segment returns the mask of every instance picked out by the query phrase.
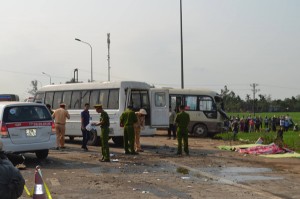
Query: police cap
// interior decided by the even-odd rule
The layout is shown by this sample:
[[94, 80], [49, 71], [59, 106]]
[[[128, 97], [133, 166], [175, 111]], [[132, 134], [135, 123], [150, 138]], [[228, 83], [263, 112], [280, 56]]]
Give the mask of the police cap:
[[102, 104], [98, 104], [94, 105], [94, 108], [98, 109], [96, 108], [102, 108]]

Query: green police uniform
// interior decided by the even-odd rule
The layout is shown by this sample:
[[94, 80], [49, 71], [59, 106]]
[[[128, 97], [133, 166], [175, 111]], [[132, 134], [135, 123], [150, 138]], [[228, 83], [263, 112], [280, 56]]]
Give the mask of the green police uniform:
[[129, 154], [129, 153], [133, 154], [137, 154], [136, 153], [134, 149], [135, 137], [134, 128], [133, 124], [137, 122], [137, 118], [135, 112], [129, 109], [126, 109], [126, 111], [122, 113], [122, 114], [120, 118], [120, 124], [121, 122], [124, 126], [124, 146], [125, 154]]
[[101, 130], [101, 141], [102, 147], [101, 145], [103, 160], [106, 161], [110, 161], [109, 144], [108, 146], [109, 134], [109, 127], [110, 123], [109, 121], [109, 117], [107, 113], [108, 112], [103, 111], [100, 116], [100, 120], [101, 126], [100, 124]]
[[179, 113], [177, 113], [175, 121], [177, 125], [177, 133], [178, 147], [177, 154], [180, 155], [182, 154], [182, 141], [183, 139], [184, 148], [184, 152], [188, 155], [189, 155], [188, 142], [188, 130], [187, 128], [190, 121], [190, 117], [189, 114], [183, 111]]

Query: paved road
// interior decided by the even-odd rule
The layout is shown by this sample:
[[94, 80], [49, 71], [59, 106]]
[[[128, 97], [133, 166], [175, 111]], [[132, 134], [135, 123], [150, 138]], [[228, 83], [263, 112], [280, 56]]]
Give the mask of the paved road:
[[[194, 138], [189, 139], [191, 151], [189, 156], [176, 157], [176, 140], [167, 140], [161, 131], [157, 136], [141, 139], [145, 152], [133, 156], [124, 154], [122, 148], [115, 147], [111, 142], [110, 148], [112, 162], [108, 163], [99, 162], [100, 154], [100, 147], [90, 147], [88, 152], [81, 151], [80, 141], [76, 140], [72, 143], [67, 143], [67, 149], [62, 151], [52, 150], [46, 160], [38, 161], [33, 154], [26, 155], [25, 164], [27, 168], [21, 172], [26, 180], [27, 186], [31, 189], [34, 185], [34, 169], [36, 165], [41, 165], [43, 177], [51, 192], [53, 198], [63, 199], [68, 198], [241, 198], [245, 199], [256, 198], [300, 198], [299, 181], [299, 167], [300, 159], [295, 159], [283, 161], [279, 160], [268, 160], [264, 158], [253, 156], [245, 156], [238, 153], [218, 150], [215, 146], [224, 144], [224, 142], [215, 140]], [[25, 192], [22, 198], [26, 198]]]

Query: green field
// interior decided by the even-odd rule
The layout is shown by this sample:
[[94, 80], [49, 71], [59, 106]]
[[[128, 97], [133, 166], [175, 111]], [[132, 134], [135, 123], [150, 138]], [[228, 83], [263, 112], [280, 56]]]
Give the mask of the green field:
[[[255, 132], [249, 133], [239, 132], [237, 136], [237, 139], [244, 143], [255, 143], [260, 137], [264, 140], [264, 144], [269, 144], [275, 141], [276, 136], [278, 132], [263, 132], [263, 129], [262, 132]], [[291, 130], [287, 132], [284, 132], [283, 137], [284, 145], [285, 147], [295, 151], [300, 152], [300, 131], [295, 132]], [[286, 115], [287, 113], [291, 117], [294, 122], [300, 124], [300, 114], [298, 111], [297, 113], [293, 112], [290, 113], [288, 112], [277, 113], [258, 113], [254, 115], [258, 116], [260, 115], [263, 119], [266, 115], [268, 117]], [[217, 138], [225, 140], [231, 140], [233, 139], [233, 135], [232, 131], [227, 133], [223, 133], [215, 135], [215, 138]], [[228, 113], [229, 116], [235, 116], [239, 115], [239, 117], [245, 116], [245, 117], [249, 115], [249, 113]], [[253, 116], [253, 114], [250, 115]]]

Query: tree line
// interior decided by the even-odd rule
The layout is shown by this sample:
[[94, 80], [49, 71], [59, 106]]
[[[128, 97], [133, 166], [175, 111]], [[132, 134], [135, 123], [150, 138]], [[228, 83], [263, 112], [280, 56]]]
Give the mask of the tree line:
[[234, 91], [230, 91], [227, 87], [228, 86], [224, 86], [224, 89], [221, 89], [221, 95], [223, 98], [225, 111], [228, 112], [253, 112], [257, 113], [262, 112], [286, 112], [284, 111], [293, 112], [300, 112], [300, 95], [295, 96], [297, 97], [292, 96], [291, 98], [286, 98], [283, 100], [280, 99], [272, 100], [270, 95], [259, 94], [254, 99], [250, 97], [250, 94], [247, 94], [245, 100], [241, 99], [239, 95], [236, 95]]

